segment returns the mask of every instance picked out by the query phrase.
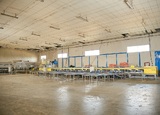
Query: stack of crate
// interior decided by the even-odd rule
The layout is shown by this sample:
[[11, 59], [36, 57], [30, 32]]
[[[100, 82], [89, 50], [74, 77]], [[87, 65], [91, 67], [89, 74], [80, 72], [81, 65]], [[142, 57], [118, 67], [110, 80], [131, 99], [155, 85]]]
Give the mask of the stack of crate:
[[129, 64], [126, 62], [121, 62], [119, 66], [122, 67], [129, 67]]
[[115, 64], [109, 64], [109, 68], [116, 68], [118, 66]]

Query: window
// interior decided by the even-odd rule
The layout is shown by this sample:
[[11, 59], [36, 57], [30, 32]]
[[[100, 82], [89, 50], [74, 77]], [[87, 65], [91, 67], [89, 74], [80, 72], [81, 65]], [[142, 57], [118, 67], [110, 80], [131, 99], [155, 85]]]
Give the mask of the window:
[[143, 52], [150, 51], [150, 49], [149, 45], [142, 45], [138, 46], [131, 46], [127, 47], [127, 52], [130, 53], [139, 52]]
[[63, 54], [58, 54], [58, 58], [67, 58], [68, 57], [67, 53], [61, 53]]
[[90, 56], [99, 55], [100, 54], [99, 50], [92, 50], [90, 51], [85, 51], [85, 56]]
[[46, 59], [46, 55], [42, 55], [44, 56], [41, 56], [41, 60], [42, 60]]

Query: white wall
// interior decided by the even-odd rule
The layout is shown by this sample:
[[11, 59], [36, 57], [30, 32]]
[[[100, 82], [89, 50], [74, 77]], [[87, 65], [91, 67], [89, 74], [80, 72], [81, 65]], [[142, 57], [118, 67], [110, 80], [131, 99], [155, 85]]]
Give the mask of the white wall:
[[[84, 55], [84, 52], [88, 50], [95, 50], [99, 49], [100, 50], [100, 54], [111, 53], [126, 52], [127, 50], [127, 46], [145, 45], [150, 43], [148, 37], [143, 37], [145, 38], [140, 38], [131, 40], [121, 41], [117, 42], [105, 43], [94, 45], [80, 47], [74, 48], [70, 48], [69, 51], [69, 56], [79, 56]], [[151, 37], [151, 48], [153, 63], [153, 65], [155, 60], [154, 57], [154, 51], [159, 50], [160, 50], [160, 44], [159, 46], [160, 40], [160, 36], [153, 36], [155, 37]], [[138, 53], [130, 53], [129, 56], [129, 64], [138, 65]], [[145, 62], [151, 62], [151, 60], [149, 52], [144, 52], [142, 53], [141, 54], [141, 64], [143, 67], [144, 63]], [[99, 65], [100, 66], [106, 66], [106, 57], [104, 56], [99, 56], [99, 61], [98, 59]], [[108, 64], [114, 63], [115, 65], [116, 61], [116, 56], [114, 55], [109, 55], [107, 61], [108, 59]], [[122, 54], [121, 54], [119, 55], [118, 56], [118, 63], [122, 62], [126, 62], [126, 55]], [[92, 65], [96, 66], [96, 56], [90, 58], [91, 62]], [[88, 57], [84, 57], [83, 60], [83, 66], [86, 65], [88, 65]], [[59, 53], [65, 52], [66, 54], [68, 51], [68, 49], [63, 49], [63, 51], [62, 50], [58, 50], [58, 54]], [[70, 59], [70, 64], [74, 65], [74, 59]], [[59, 67], [61, 67], [61, 58], [59, 61]], [[76, 60], [76, 64], [77, 62], [79, 66], [80, 65], [78, 60]]]
[[48, 51], [44, 51], [39, 53], [38, 58], [38, 62], [42, 62], [41, 61], [40, 57], [43, 55], [46, 55], [46, 61], [54, 61], [52, 60], [57, 59], [57, 51], [55, 50], [52, 50]]
[[38, 54], [36, 52], [23, 50], [10, 49], [6, 48], [0, 48], [0, 62], [9, 62], [15, 60], [20, 60], [32, 62], [37, 62], [37, 60]]

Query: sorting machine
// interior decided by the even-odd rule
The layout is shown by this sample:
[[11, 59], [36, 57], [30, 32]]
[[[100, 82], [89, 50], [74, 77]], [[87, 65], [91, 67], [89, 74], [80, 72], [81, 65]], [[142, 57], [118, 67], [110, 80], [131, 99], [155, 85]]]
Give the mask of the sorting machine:
[[13, 64], [14, 68], [14, 72], [17, 73], [27, 73], [33, 69], [36, 65], [36, 63], [32, 62], [25, 61], [27, 62], [23, 61], [17, 61], [19, 62], [14, 62]]
[[9, 73], [13, 72], [13, 66], [11, 62], [0, 62], [0, 73]]
[[73, 76], [72, 79], [75, 76], [81, 76], [83, 78], [87, 78], [87, 77], [91, 79], [95, 78], [98, 79], [100, 78], [109, 79], [121, 78], [121, 79], [126, 78], [140, 78], [145, 79], [147, 78], [152, 79], [156, 79], [157, 77], [158, 72], [157, 71], [157, 67], [155, 66], [144, 66], [146, 67], [137, 68], [139, 67], [121, 68], [95, 68], [95, 71], [91, 72], [90, 73], [90, 68], [49, 68], [49, 69], [46, 67], [44, 72], [42, 68], [41, 70], [41, 74], [46, 75], [48, 75], [53, 76], [51, 75], [60, 76], [60, 75], [67, 76]]

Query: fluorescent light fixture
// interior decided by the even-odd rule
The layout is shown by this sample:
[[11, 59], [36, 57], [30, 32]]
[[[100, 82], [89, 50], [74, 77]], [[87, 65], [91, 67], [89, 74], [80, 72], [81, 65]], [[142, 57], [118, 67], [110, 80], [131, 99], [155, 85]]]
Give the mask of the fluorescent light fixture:
[[55, 29], [57, 30], [60, 30], [60, 28], [52, 26], [49, 27]]
[[106, 29], [104, 30], [108, 32], [111, 33], [111, 30], [109, 29]]
[[85, 51], [85, 56], [92, 56], [99, 55], [100, 54], [99, 50], [92, 50], [90, 51]]
[[22, 38], [24, 37], [20, 37], [19, 40], [28, 41], [26, 37]]
[[78, 36], [85, 38], [85, 34], [78, 33], [80, 34]]
[[130, 53], [141, 52], [145, 52], [150, 51], [150, 49], [149, 45], [142, 45], [138, 46], [131, 46], [127, 47], [127, 52]]
[[40, 35], [33, 32], [32, 31], [31, 35], [37, 36], [41, 36]]
[[124, 1], [130, 9], [134, 9], [131, 3], [130, 4], [128, 0], [124, 0]]
[[18, 19], [17, 15], [15, 13], [15, 16], [11, 15], [5, 13], [5, 11], [2, 13], [0, 14], [2, 15], [14, 18]]
[[88, 22], [88, 20], [86, 16], [85, 18], [81, 16], [76, 16], [76, 18], [80, 19], [80, 20]]
[[67, 58], [68, 57], [67, 53], [61, 53], [63, 54], [58, 54], [58, 58]]

